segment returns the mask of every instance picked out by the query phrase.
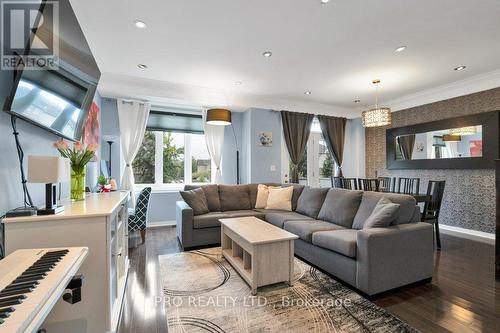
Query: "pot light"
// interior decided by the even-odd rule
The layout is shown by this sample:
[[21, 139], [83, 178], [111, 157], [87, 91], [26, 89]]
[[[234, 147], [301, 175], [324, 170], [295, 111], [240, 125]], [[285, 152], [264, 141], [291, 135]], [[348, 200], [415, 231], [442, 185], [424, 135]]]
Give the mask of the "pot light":
[[467, 66], [457, 66], [459, 67], [455, 67], [454, 70], [457, 71], [461, 71], [467, 68], [465, 67]]
[[320, 3], [323, 4], [327, 4], [330, 0], [320, 0]]
[[147, 65], [143, 64], [139, 64], [136, 66], [140, 69], [146, 69], [149, 67]]
[[268, 51], [264, 51], [266, 52], [263, 52], [262, 56], [263, 54], [263, 56], [268, 58], [272, 56], [272, 52]]
[[305, 91], [304, 94], [307, 95], [311, 95], [311, 91]]
[[144, 22], [140, 20], [135, 20], [134, 23], [137, 28], [142, 29], [147, 28], [147, 24]]
[[407, 46], [400, 46], [396, 48], [395, 51], [396, 52], [398, 53], [403, 51], [406, 50]]

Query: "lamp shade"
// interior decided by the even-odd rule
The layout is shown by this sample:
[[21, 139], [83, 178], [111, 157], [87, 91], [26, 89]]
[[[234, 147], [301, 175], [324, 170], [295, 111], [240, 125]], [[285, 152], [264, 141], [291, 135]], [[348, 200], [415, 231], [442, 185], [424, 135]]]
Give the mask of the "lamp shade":
[[43, 183], [48, 184], [69, 181], [70, 177], [70, 161], [66, 158], [54, 156], [38, 156], [30, 155], [28, 158], [28, 182], [33, 183]]
[[232, 121], [231, 118], [231, 111], [230, 111], [226, 109], [208, 109], [207, 112], [206, 120], [207, 124], [216, 125], [230, 125]]
[[362, 112], [362, 123], [363, 127], [373, 127], [386, 126], [391, 124], [391, 112], [390, 108], [382, 107], [372, 109]]

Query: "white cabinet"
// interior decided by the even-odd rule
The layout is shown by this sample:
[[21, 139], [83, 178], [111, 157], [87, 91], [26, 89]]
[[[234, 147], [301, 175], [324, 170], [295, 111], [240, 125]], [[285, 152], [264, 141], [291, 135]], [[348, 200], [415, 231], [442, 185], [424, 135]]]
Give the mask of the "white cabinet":
[[56, 215], [9, 218], [3, 220], [5, 227], [5, 241], [6, 255], [18, 249], [31, 248], [83, 246], [90, 248], [88, 256], [78, 272], [84, 276], [84, 281], [82, 289], [82, 301], [72, 305], [60, 300], [55, 306], [42, 327], [53, 333], [95, 333], [115, 331], [117, 327], [126, 284], [128, 268], [128, 233], [127, 229], [128, 217], [128, 204], [129, 196], [128, 192], [114, 192], [99, 194], [89, 194], [84, 201], [66, 204], [64, 212]]

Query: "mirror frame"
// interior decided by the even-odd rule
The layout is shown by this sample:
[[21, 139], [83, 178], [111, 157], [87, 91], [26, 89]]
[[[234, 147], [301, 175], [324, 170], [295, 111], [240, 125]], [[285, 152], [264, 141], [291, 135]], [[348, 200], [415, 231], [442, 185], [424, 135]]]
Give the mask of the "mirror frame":
[[[499, 127], [500, 129], [499, 115], [500, 111], [494, 111], [446, 119], [403, 127], [386, 129], [386, 157], [387, 169], [393, 170], [404, 169], [491, 169], [495, 168], [495, 159], [498, 159], [500, 155], [499, 146]], [[440, 130], [469, 126], [482, 125], [483, 141], [483, 157], [477, 157], [449, 158], [435, 159], [401, 160], [396, 160], [396, 149], [395, 138], [400, 135], [423, 133]]]

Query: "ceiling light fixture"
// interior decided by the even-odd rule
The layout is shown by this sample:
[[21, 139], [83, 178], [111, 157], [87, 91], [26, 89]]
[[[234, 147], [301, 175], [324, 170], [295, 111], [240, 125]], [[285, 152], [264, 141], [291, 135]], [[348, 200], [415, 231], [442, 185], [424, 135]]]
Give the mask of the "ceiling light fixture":
[[134, 23], [137, 28], [142, 29], [147, 28], [147, 24], [144, 22], [140, 20], [135, 20]]
[[149, 67], [147, 65], [143, 64], [139, 64], [136, 66], [140, 69], [146, 69]]
[[467, 68], [465, 67], [467, 66], [457, 66], [459, 67], [455, 67], [454, 70], [457, 71], [461, 71]]
[[450, 129], [449, 132], [450, 135], [458, 136], [462, 136], [473, 135], [477, 133], [477, 131], [476, 126], [467, 126], [465, 127]]
[[327, 4], [330, 0], [320, 0], [320, 3], [323, 4]]
[[311, 95], [312, 94], [311, 91], [305, 91], [304, 94], [307, 95]]
[[407, 46], [400, 46], [394, 50], [396, 51], [394, 52], [398, 53], [403, 51], [406, 50]]
[[272, 56], [272, 52], [268, 51], [266, 51], [262, 53], [263, 56], [268, 58]]
[[372, 81], [376, 88], [375, 97], [375, 108], [370, 109], [366, 111], [362, 112], [362, 123], [363, 127], [379, 127], [383, 126], [390, 125], [392, 121], [391, 116], [391, 112], [390, 108], [386, 107], [378, 107], [378, 86], [380, 82], [379, 78]]

